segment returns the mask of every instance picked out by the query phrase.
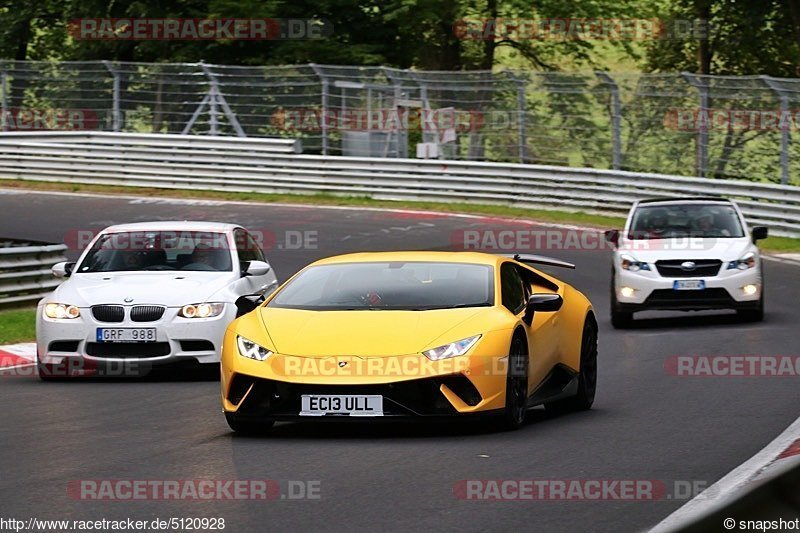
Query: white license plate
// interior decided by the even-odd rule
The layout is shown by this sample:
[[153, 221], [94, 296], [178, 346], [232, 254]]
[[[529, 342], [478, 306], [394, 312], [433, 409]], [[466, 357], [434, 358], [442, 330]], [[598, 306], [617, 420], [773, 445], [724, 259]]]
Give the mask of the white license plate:
[[674, 290], [705, 290], [705, 284], [704, 280], [675, 280], [673, 285]]
[[335, 415], [360, 416], [383, 416], [383, 397], [379, 395], [301, 395], [301, 416], [322, 416], [330, 414]]
[[156, 328], [97, 328], [96, 333], [96, 342], [115, 343], [156, 342], [157, 338], [156, 332]]

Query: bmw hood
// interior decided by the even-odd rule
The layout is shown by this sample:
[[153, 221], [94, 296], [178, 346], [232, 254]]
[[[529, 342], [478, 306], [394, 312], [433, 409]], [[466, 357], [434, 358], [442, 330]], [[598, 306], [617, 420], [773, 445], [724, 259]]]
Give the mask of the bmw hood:
[[[297, 356], [322, 357], [345, 355], [360, 357], [379, 356], [393, 356], [417, 353], [458, 325], [490, 308], [471, 308], [422, 311], [389, 310], [329, 311], [317, 311], [264, 307], [260, 311], [265, 328], [278, 353]], [[461, 338], [453, 338], [444, 342], [457, 341]]]
[[627, 254], [639, 261], [653, 263], [659, 260], [674, 259], [696, 260], [705, 259], [718, 259], [724, 262], [737, 260], [753, 249], [750, 237], [740, 238], [703, 238], [648, 240], [623, 240], [617, 252]]
[[[232, 281], [232, 273], [186, 272], [159, 272], [137, 273], [112, 272], [102, 273], [76, 274], [60, 285], [53, 293], [51, 300], [83, 307], [87, 307], [98, 304], [156, 304], [174, 307], [211, 300], [215, 293], [224, 288]], [[126, 302], [127, 297], [133, 300]]]

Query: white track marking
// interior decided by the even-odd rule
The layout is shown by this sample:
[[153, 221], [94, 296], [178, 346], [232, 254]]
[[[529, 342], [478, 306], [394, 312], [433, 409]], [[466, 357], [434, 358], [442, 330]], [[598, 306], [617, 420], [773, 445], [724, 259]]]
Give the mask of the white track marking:
[[36, 343], [19, 343], [5, 346], [0, 346], [0, 354], [5, 353], [26, 359], [32, 361], [34, 361], [36, 357]]
[[6, 367], [0, 367], [0, 373], [6, 371], [15, 369], [31, 367], [36, 365], [36, 363], [25, 363], [23, 364]]
[[[652, 529], [650, 533], [660, 533], [672, 531], [702, 516], [736, 496], [740, 495], [747, 486], [757, 479], [762, 472], [776, 463], [778, 456], [800, 437], [800, 417], [781, 434], [755, 455], [725, 476], [713, 485], [691, 500], [670, 515]], [[785, 458], [780, 462], [791, 460]]]

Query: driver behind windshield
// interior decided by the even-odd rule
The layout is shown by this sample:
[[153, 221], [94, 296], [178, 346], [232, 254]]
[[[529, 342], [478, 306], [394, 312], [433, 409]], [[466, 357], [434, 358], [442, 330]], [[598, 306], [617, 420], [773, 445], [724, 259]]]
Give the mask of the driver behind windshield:
[[705, 213], [697, 217], [693, 222], [693, 226], [696, 232], [701, 236], [713, 236], [718, 235], [729, 237], [731, 232], [726, 229], [717, 227], [715, 223], [715, 216], [711, 213]]
[[228, 255], [227, 251], [214, 248], [206, 243], [198, 243], [193, 250], [190, 257], [189, 263], [182, 268], [185, 270], [223, 270], [226, 268], [223, 265]]
[[647, 230], [650, 237], [660, 237], [666, 232], [668, 220], [668, 215], [665, 209], [654, 209], [648, 220]]

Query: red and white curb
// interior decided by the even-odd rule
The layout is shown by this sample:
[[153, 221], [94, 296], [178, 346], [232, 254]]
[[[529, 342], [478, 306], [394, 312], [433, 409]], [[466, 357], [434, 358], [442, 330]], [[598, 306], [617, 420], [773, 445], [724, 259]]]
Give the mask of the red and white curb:
[[732, 471], [713, 485], [695, 497], [650, 530], [650, 533], [661, 533], [675, 531], [687, 526], [718, 509], [720, 509], [758, 484], [800, 464], [800, 417], [780, 435], [753, 457]]
[[36, 359], [36, 343], [20, 343], [18, 344], [0, 346], [0, 374], [1, 372], [17, 368], [21, 368], [35, 365]]

